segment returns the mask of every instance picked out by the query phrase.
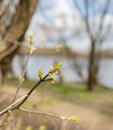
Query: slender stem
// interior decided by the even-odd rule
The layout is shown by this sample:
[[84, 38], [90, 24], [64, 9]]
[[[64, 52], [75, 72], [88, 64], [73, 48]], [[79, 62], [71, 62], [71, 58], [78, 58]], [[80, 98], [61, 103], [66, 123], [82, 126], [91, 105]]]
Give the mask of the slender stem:
[[45, 76], [35, 84], [32, 88], [27, 94], [27, 95], [23, 100], [23, 101], [19, 103], [16, 107], [17, 108], [18, 108], [24, 104], [24, 103], [29, 97], [32, 93], [37, 87], [38, 86], [49, 76], [48, 74]]
[[[22, 71], [22, 78], [24, 78], [27, 66], [29, 60], [30, 54], [28, 53], [25, 61], [23, 73]], [[22, 85], [22, 82], [20, 81], [19, 80], [18, 84], [15, 95], [14, 96], [13, 101], [14, 103], [17, 97], [19, 92]]]
[[37, 114], [50, 116], [58, 119], [62, 120], [62, 116], [49, 113], [41, 112], [28, 110], [23, 108], [21, 108], [17, 109], [27, 113]]

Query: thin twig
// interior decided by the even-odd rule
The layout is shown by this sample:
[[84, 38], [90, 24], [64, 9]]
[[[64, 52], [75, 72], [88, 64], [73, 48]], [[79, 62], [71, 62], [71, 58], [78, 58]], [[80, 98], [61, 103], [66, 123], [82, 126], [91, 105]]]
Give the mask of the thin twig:
[[[25, 61], [24, 68], [22, 75], [22, 78], [24, 78], [27, 67], [28, 62], [29, 60], [30, 54], [28, 53]], [[17, 97], [19, 92], [22, 85], [22, 82], [20, 81], [19, 80], [18, 84], [15, 95], [14, 94], [13, 103], [15, 101]]]
[[49, 113], [41, 112], [37, 111], [33, 111], [26, 109], [20, 107], [19, 109], [18, 107], [18, 110], [28, 113], [37, 114], [49, 116], [62, 120], [62, 116]]

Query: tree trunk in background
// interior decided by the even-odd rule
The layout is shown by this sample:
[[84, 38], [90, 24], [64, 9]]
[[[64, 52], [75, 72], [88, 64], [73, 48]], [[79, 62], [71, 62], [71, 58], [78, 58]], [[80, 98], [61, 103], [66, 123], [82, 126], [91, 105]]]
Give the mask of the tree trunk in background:
[[11, 25], [8, 29], [6, 34], [5, 34], [4, 38], [1, 42], [0, 45], [1, 45], [0, 50], [0, 64], [2, 72], [1, 72], [3, 75], [4, 76], [6, 75], [11, 66], [11, 62], [15, 54], [16, 54], [19, 47], [19, 45], [15, 43], [20, 43], [22, 42], [26, 31], [28, 27], [33, 14], [34, 14], [34, 12], [37, 6], [38, 0], [20, 0], [20, 1], [18, 5], [17, 9], [12, 21]]
[[[93, 79], [93, 83], [94, 85], [98, 85], [98, 76], [99, 68], [99, 64], [97, 63], [94, 68]], [[95, 62], [97, 62], [96, 60]], [[99, 58], [99, 60], [100, 60], [100, 59]]]
[[95, 59], [95, 44], [94, 40], [90, 41], [93, 42], [91, 44], [91, 48], [89, 60], [89, 66], [88, 70], [89, 68], [88, 75], [88, 79], [87, 86], [88, 84], [87, 88], [87, 91], [92, 91], [93, 90], [94, 78], [96, 76], [95, 73], [95, 63], [94, 65]]

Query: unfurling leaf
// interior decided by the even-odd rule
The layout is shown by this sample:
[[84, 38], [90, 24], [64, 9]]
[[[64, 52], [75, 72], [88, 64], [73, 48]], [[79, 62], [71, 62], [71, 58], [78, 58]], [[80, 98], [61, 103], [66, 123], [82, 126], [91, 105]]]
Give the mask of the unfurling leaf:
[[54, 83], [55, 79], [56, 78], [51, 77], [53, 78], [48, 78], [43, 81], [48, 82]]
[[42, 70], [39, 70], [38, 73], [38, 77], [39, 75], [40, 81], [43, 77], [43, 74]]
[[36, 50], [36, 47], [32, 46], [29, 46], [28, 50], [29, 54], [32, 54], [33, 51]]
[[32, 44], [35, 42], [35, 38], [34, 34], [31, 34], [28, 39], [28, 41], [31, 45]]
[[53, 67], [51, 67], [49, 74], [52, 74], [58, 71], [60, 68], [62, 64], [62, 62], [60, 62], [56, 63]]

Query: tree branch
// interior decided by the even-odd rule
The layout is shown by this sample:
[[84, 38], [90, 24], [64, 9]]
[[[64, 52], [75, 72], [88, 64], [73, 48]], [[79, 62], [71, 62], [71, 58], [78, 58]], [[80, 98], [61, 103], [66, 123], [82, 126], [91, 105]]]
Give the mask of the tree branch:
[[[0, 116], [1, 116], [6, 113], [10, 110], [10, 111], [13, 111], [13, 110], [17, 109], [20, 107], [25, 103], [26, 100], [29, 98], [33, 91], [37, 88], [37, 86], [39, 86], [49, 76], [49, 73], [40, 80], [33, 86], [32, 89], [29, 90], [29, 92], [25, 95], [17, 100], [2, 111], [0, 112]], [[17, 106], [13, 107], [16, 103], [18, 103], [19, 101], [21, 101]], [[21, 100], [22, 100], [22, 101]]]

